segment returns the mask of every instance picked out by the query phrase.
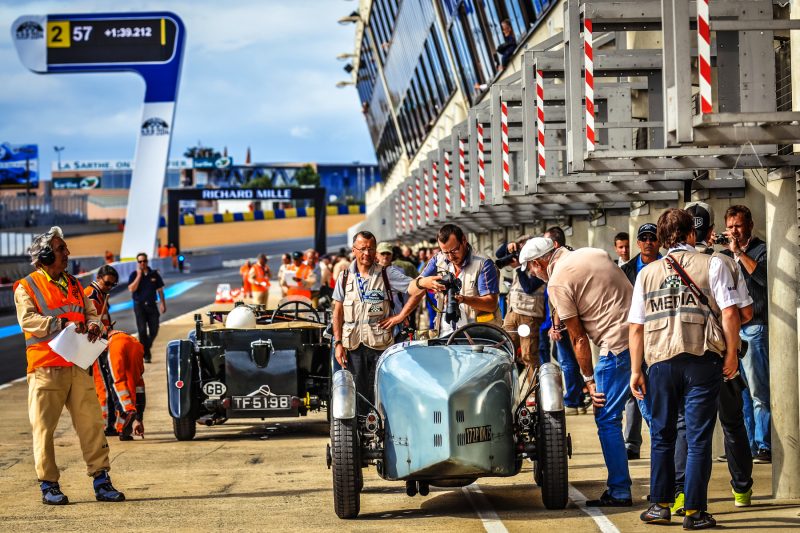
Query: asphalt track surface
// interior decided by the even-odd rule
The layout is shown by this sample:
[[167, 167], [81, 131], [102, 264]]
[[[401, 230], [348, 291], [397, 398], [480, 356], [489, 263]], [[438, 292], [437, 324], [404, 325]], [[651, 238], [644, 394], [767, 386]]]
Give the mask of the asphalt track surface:
[[[193, 274], [182, 274], [175, 272], [161, 272], [167, 288], [181, 284], [183, 288], [190, 287], [176, 296], [167, 298], [167, 312], [162, 318], [162, 322], [181, 315], [213, 302], [218, 283], [229, 283], [233, 286], [241, 286], [238, 266], [216, 271], [210, 271]], [[13, 331], [18, 331], [16, 316], [12, 313], [5, 313], [0, 318], [0, 385], [24, 377], [26, 369], [23, 337], [20, 333], [7, 334]], [[295, 239], [219, 247], [214, 248], [215, 251], [222, 251], [228, 260], [254, 258], [260, 253], [265, 253], [270, 257], [269, 264], [273, 274], [277, 273], [280, 263], [281, 254], [298, 250], [302, 251], [312, 246], [312, 238]], [[127, 305], [131, 300], [128, 290], [121, 284], [112, 294], [110, 303], [113, 311], [114, 306], [128, 307], [111, 315], [116, 322], [115, 328], [132, 333], [137, 333], [133, 309]], [[328, 236], [328, 251], [337, 250], [345, 245], [346, 235], [341, 234]], [[128, 280], [120, 280], [124, 283]]]

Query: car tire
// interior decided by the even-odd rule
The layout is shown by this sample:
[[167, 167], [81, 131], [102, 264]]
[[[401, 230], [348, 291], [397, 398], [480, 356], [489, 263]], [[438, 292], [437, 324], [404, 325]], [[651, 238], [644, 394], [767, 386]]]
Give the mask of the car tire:
[[[565, 508], [568, 502], [568, 457], [565, 416], [563, 412], [551, 412], [539, 411], [538, 416], [537, 447], [537, 460], [534, 466], [534, 479], [542, 490], [542, 498], [545, 508], [553, 510]], [[537, 480], [537, 469], [539, 475]]]
[[193, 418], [173, 418], [173, 429], [176, 439], [180, 441], [187, 441], [191, 440], [195, 437], [197, 424]]
[[334, 497], [334, 504], [336, 515], [343, 519], [356, 518], [360, 511], [360, 494], [363, 483], [359, 441], [357, 427], [357, 419], [344, 420], [333, 418], [331, 425], [331, 448]]

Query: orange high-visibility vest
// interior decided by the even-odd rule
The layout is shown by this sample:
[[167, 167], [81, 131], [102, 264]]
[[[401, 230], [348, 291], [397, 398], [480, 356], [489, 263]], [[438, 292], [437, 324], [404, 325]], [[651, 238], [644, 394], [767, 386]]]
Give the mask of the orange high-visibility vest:
[[101, 291], [92, 283], [84, 289], [84, 293], [88, 299], [92, 302], [104, 326], [108, 328], [111, 326], [111, 318], [108, 309], [108, 303], [105, 303], [109, 297]]
[[[66, 294], [56, 282], [48, 280], [45, 274], [37, 270], [14, 284], [14, 291], [21, 285], [35, 303], [38, 313], [43, 316], [65, 318], [69, 321], [85, 323], [84, 293], [81, 284], [71, 275], [65, 273], [68, 283]], [[43, 337], [36, 337], [23, 329], [26, 344], [27, 366], [27, 372], [31, 374], [36, 368], [59, 366], [66, 367], [74, 365], [49, 348], [48, 342], [57, 336], [60, 331], [56, 331]]]
[[242, 278], [243, 288], [246, 293], [251, 293], [252, 289], [251, 285], [248, 279], [250, 267], [244, 264], [240, 268], [240, 274]]
[[311, 297], [311, 292], [309, 288], [302, 285], [302, 281], [306, 279], [313, 270], [306, 264], [302, 264], [296, 268], [293, 264], [286, 268], [295, 272], [295, 276], [301, 280], [300, 285], [295, 287], [288, 287], [287, 296], [297, 295], [298, 296], [303, 296], [310, 299]]
[[[260, 263], [255, 263], [252, 268], [255, 270], [255, 277], [257, 283], [253, 284], [251, 288], [253, 292], [263, 292], [267, 290], [270, 286], [270, 282], [265, 275], [265, 271], [263, 267]], [[265, 285], [261, 285], [262, 282]]]

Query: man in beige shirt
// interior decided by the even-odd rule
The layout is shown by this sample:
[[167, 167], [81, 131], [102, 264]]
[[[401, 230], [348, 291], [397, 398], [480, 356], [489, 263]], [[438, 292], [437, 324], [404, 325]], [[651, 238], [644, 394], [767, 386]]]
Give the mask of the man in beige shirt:
[[[538, 237], [529, 240], [520, 253], [519, 261], [530, 272], [547, 283], [550, 305], [569, 333], [584, 380], [592, 398], [599, 439], [608, 471], [607, 490], [596, 500], [587, 501], [587, 506], [608, 507], [632, 506], [631, 484], [622, 430], [622, 413], [630, 393], [628, 387], [631, 374], [627, 317], [633, 288], [622, 271], [605, 251], [586, 247], [572, 252], [563, 247], [556, 249], [550, 238]], [[602, 348], [597, 366], [593, 369], [590, 341]]]

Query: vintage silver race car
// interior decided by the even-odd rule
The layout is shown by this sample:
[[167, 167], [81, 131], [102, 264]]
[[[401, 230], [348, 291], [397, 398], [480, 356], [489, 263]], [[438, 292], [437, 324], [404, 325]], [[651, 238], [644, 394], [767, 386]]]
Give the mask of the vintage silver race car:
[[200, 315], [196, 315], [196, 327], [185, 340], [172, 340], [167, 347], [167, 381], [169, 414], [172, 418], [174, 434], [178, 440], [194, 439], [198, 423], [209, 426], [223, 423], [230, 418], [254, 418], [289, 417], [305, 415], [309, 411], [327, 407], [330, 387], [330, 342], [324, 335], [327, 319], [326, 314], [312, 308], [309, 301], [290, 300], [280, 304], [274, 311], [239, 304], [232, 310], [209, 311], [209, 323], [204, 324]]
[[561, 370], [556, 364], [546, 363], [528, 379], [522, 392], [512, 341], [504, 331], [492, 325], [468, 324], [446, 338], [406, 342], [392, 346], [383, 353], [377, 365], [375, 391], [376, 404], [360, 415], [356, 407], [367, 400], [356, 393], [352, 374], [346, 370], [335, 372], [332, 383], [331, 441], [328, 450], [328, 466], [332, 469], [335, 513], [341, 518], [353, 518], [359, 514], [363, 482], [362, 469], [372, 464], [383, 479], [405, 481], [407, 495], [427, 495], [430, 487], [463, 487], [482, 477], [504, 477], [519, 474], [525, 457], [533, 461], [534, 480], [541, 488], [544, 505], [549, 509], [563, 509], [568, 501], [568, 458], [571, 454], [570, 438], [566, 431]]

